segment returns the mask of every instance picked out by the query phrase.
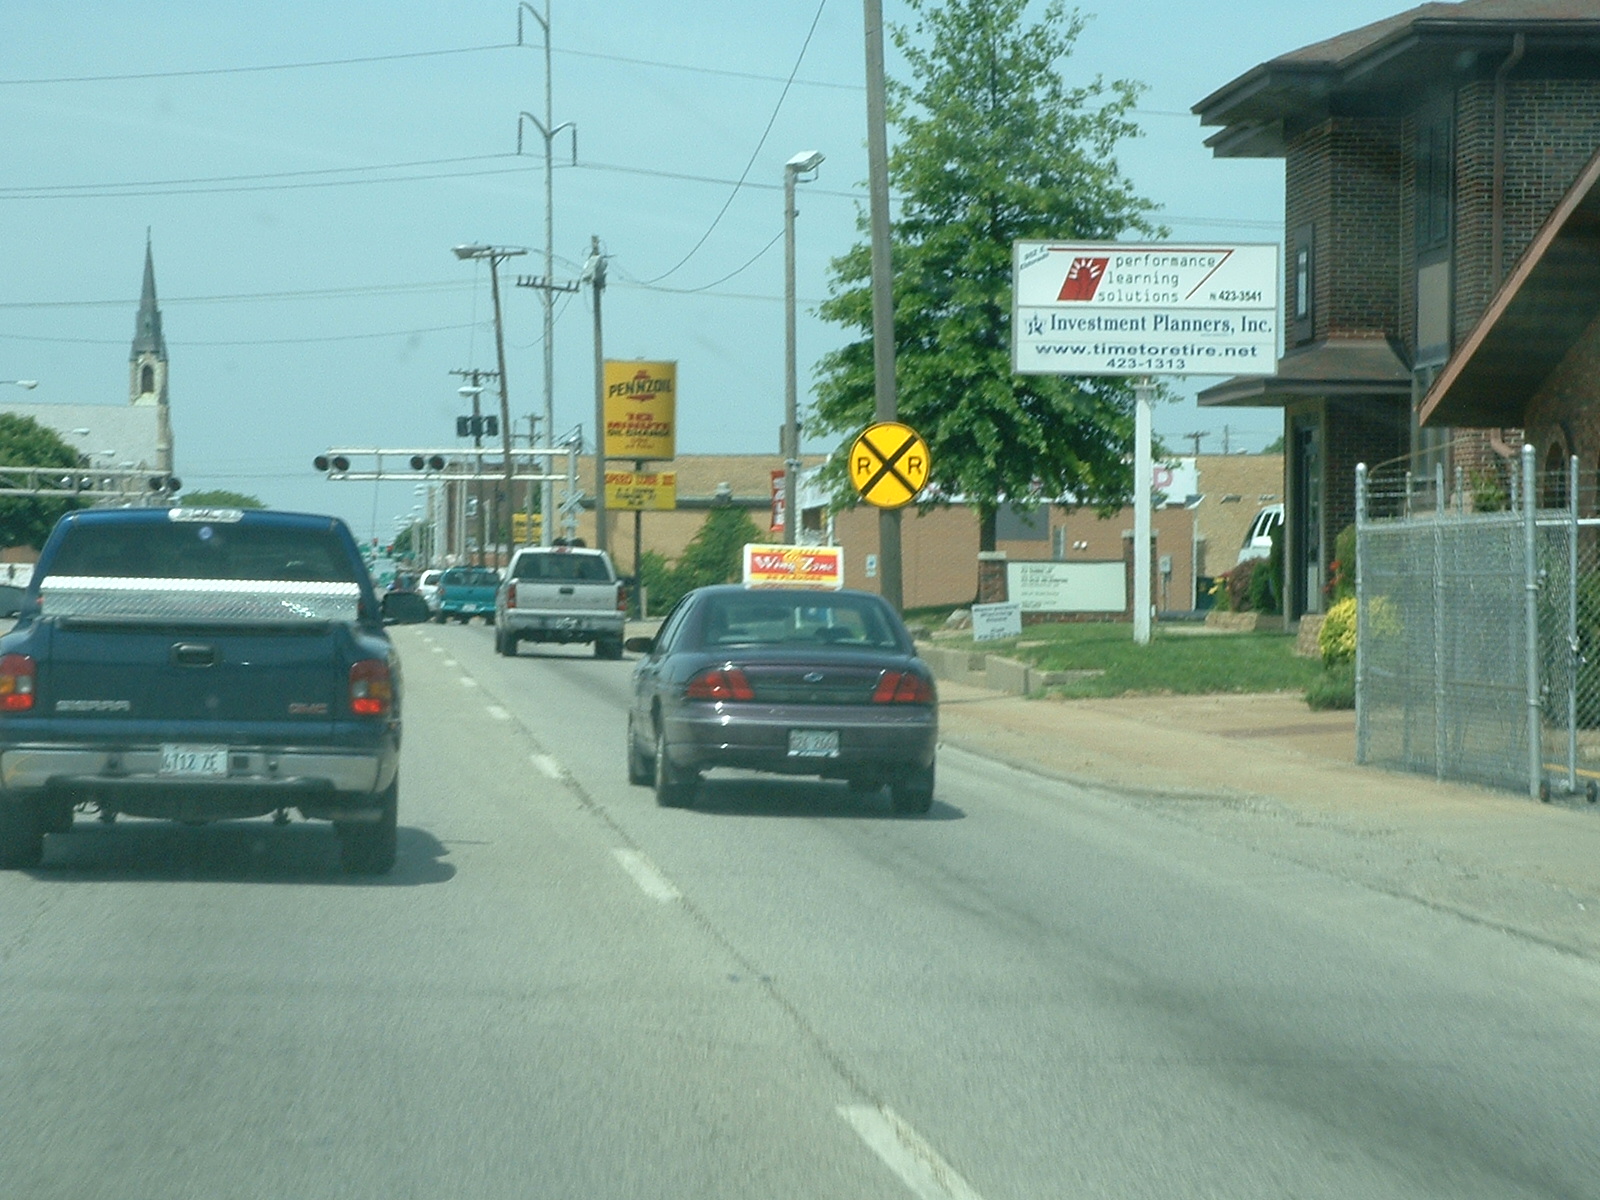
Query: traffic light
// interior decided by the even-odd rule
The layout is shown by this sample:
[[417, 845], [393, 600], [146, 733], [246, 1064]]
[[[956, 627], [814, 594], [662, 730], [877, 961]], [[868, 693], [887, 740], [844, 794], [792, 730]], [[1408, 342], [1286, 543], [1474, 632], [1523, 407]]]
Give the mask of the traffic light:
[[456, 432], [458, 437], [476, 437], [481, 436], [494, 437], [499, 435], [499, 417], [493, 414], [477, 416], [458, 416], [456, 420]]

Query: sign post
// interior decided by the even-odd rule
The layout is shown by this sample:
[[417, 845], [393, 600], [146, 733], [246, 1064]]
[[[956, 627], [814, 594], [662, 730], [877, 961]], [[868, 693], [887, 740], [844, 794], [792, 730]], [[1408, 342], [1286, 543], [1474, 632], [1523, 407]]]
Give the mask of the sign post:
[[1161, 375], [1272, 375], [1276, 369], [1279, 321], [1277, 244], [1207, 245], [1018, 241], [1013, 244], [1012, 368], [1019, 374], [1136, 376], [1134, 586], [1133, 622], [1135, 643], [1148, 644], [1151, 630], [1151, 460], [1153, 376]]

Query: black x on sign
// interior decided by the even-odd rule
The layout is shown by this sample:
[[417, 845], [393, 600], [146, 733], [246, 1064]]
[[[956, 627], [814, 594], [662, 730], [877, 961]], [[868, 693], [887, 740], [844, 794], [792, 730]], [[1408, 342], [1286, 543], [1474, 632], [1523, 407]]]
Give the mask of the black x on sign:
[[850, 451], [849, 471], [852, 482], [863, 499], [879, 508], [900, 508], [912, 502], [928, 481], [931, 465], [928, 447], [922, 437], [909, 427], [895, 422], [880, 422], [870, 426], [857, 437]]

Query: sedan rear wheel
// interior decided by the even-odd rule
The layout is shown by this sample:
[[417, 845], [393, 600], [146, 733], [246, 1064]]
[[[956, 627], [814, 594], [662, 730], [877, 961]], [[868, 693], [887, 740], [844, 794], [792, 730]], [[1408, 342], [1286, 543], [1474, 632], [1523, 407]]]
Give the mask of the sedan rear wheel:
[[628, 780], [630, 784], [641, 786], [651, 785], [653, 781], [653, 765], [639, 750], [636, 739], [633, 719], [630, 713], [628, 721], [626, 755]]
[[894, 812], [904, 815], [921, 815], [930, 811], [933, 799], [935, 776], [934, 764], [930, 763], [927, 767], [895, 781], [891, 786], [891, 799]]
[[654, 785], [657, 802], [661, 807], [691, 807], [698, 782], [698, 773], [675, 767], [670, 761], [663, 731], [658, 726], [655, 742]]

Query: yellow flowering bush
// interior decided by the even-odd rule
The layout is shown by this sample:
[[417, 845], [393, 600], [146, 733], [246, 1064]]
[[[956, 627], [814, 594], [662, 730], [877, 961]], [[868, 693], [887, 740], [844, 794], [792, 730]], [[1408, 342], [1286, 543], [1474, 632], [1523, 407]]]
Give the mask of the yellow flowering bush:
[[1357, 600], [1352, 596], [1337, 602], [1328, 610], [1318, 636], [1318, 646], [1325, 667], [1354, 662], [1356, 645]]

